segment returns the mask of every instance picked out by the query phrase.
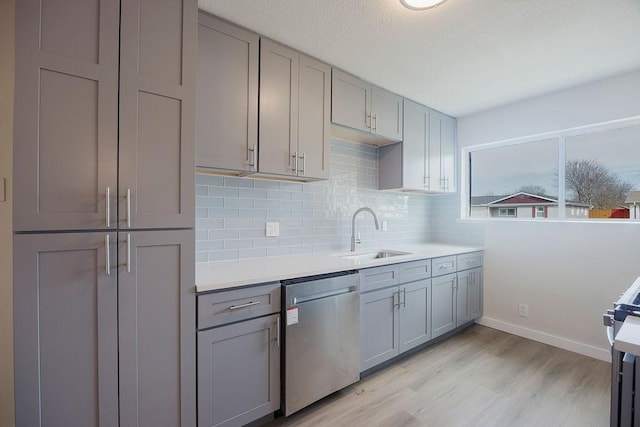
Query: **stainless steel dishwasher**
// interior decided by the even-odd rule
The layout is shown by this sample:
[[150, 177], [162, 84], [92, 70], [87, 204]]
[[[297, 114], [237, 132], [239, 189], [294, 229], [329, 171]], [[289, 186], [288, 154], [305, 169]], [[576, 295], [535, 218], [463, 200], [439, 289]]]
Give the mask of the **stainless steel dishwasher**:
[[287, 416], [322, 398], [359, 380], [360, 367], [359, 318], [359, 277], [356, 271], [344, 272], [283, 281], [283, 299], [284, 383], [283, 413]]

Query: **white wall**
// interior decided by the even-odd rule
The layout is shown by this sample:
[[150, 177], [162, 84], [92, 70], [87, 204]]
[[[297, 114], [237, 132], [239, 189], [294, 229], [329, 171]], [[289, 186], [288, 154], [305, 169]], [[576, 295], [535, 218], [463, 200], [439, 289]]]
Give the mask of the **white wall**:
[[12, 136], [14, 73], [14, 0], [0, 0], [0, 186], [4, 177], [6, 181], [6, 188], [8, 193], [4, 202], [0, 199], [0, 427], [8, 427], [14, 425], [13, 356], [13, 349], [12, 266], [12, 205], [11, 201], [12, 173]]
[[[605, 360], [609, 359], [608, 346], [602, 321], [602, 314], [640, 273], [640, 228], [639, 224], [601, 223], [578, 223], [539, 221], [516, 222], [510, 221], [488, 222], [476, 226], [484, 228], [485, 266], [484, 324]], [[640, 115], [640, 71], [631, 73], [539, 97], [458, 119], [458, 134], [460, 147], [530, 135]], [[518, 317], [518, 306], [521, 302], [529, 305], [529, 318]]]

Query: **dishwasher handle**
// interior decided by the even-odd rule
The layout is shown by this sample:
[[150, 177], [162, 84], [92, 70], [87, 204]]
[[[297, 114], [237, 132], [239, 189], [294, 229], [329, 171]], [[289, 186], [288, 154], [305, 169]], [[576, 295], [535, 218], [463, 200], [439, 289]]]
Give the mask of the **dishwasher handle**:
[[303, 304], [304, 303], [332, 297], [356, 292], [358, 291], [358, 286], [350, 286], [343, 288], [324, 292], [320, 292], [310, 295], [306, 295], [302, 297], [293, 297], [293, 305]]

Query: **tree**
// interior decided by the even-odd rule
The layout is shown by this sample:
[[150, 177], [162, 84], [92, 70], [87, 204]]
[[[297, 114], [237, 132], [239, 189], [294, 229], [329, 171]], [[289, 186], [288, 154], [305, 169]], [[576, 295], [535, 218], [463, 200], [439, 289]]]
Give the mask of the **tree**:
[[619, 179], [617, 176], [596, 160], [579, 159], [567, 161], [565, 168], [566, 189], [573, 193], [574, 201], [591, 205], [597, 209], [609, 209], [614, 208], [623, 203], [628, 192], [632, 189], [632, 185]]
[[526, 185], [519, 188], [518, 192], [524, 192], [530, 194], [536, 195], [543, 196], [546, 194], [546, 190], [542, 186], [536, 185]]

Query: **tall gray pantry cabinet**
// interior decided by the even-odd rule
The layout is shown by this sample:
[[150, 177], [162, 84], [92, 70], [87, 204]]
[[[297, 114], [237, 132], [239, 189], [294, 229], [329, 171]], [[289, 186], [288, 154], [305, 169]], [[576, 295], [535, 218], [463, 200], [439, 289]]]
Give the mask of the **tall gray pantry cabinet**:
[[193, 0], [85, 0], [72, 4], [57, 0], [22, 0], [16, 3], [16, 78], [14, 140], [15, 200], [14, 209], [14, 292], [16, 420], [17, 426], [196, 426], [195, 375], [194, 194], [195, 72], [197, 2]]

